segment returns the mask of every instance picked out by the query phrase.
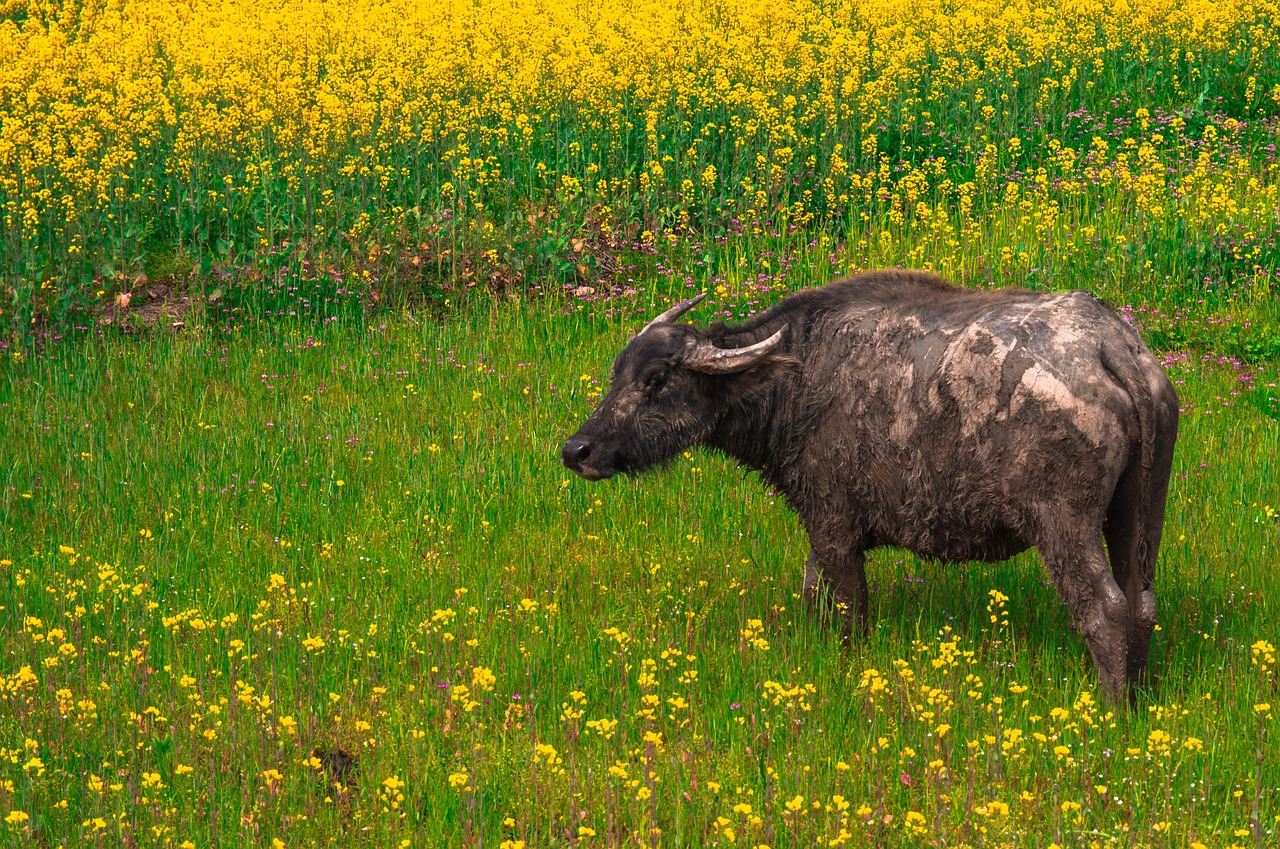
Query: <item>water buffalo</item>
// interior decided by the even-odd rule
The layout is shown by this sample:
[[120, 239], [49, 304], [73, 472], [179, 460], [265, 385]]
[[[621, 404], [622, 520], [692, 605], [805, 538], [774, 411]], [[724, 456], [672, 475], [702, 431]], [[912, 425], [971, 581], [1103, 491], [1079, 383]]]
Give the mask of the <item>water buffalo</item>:
[[792, 504], [810, 537], [804, 589], [812, 596], [825, 583], [846, 611], [845, 640], [851, 636], [853, 615], [865, 630], [869, 614], [864, 552], [888, 544], [944, 561], [1000, 560], [1035, 546], [1087, 643], [1106, 694], [1117, 704], [1145, 673], [1156, 616], [1153, 582], [1177, 427], [1179, 402], [1172, 384], [1133, 328], [1086, 291], [1051, 294], [1016, 289], [976, 290], [952, 286], [930, 273], [879, 270], [790, 295], [746, 323], [701, 329], [673, 322], [700, 302], [701, 296], [682, 302], [650, 322], [615, 359], [609, 391], [587, 421], [562, 447], [562, 462], [590, 481], [649, 469], [698, 444], [710, 445], [759, 473]]

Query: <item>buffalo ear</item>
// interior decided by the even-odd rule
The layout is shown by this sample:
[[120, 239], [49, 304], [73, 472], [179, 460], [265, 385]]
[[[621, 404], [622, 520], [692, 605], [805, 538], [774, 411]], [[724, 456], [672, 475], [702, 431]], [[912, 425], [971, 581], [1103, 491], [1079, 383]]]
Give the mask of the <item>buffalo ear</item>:
[[748, 368], [740, 372], [724, 375], [715, 382], [724, 402], [730, 404], [736, 404], [766, 391], [778, 380], [797, 374], [800, 369], [799, 360], [785, 354], [769, 353], [759, 358]]

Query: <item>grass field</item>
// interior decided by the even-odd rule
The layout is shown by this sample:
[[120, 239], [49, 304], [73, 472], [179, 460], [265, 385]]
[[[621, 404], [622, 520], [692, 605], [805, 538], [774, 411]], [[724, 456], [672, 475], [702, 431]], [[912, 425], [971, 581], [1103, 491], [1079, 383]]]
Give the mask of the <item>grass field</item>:
[[[541, 1], [199, 3], [0, 0], [0, 788], [0, 843], [25, 846], [770, 846], [1262, 847], [1280, 845], [1279, 541], [1280, 537], [1280, 7], [1268, 2], [1071, 3], [649, 2], [597, 9]], [[647, 477], [590, 485], [559, 466], [558, 450], [605, 390], [612, 357], [649, 316], [695, 290], [710, 294], [691, 319], [732, 319], [855, 268], [928, 267], [966, 285], [1092, 290], [1135, 321], [1176, 382], [1184, 407], [1157, 586], [1156, 686], [1120, 716], [1101, 705], [1090, 658], [1033, 554], [995, 565], [942, 566], [886, 549], [871, 558], [872, 634], [848, 650], [798, 599], [807, 542], [791, 511], [754, 477], [703, 451]], [[154, 285], [190, 296], [175, 328], [136, 308]]]
[[1167, 361], [1186, 404], [1158, 586], [1161, 620], [1153, 661], [1161, 683], [1132, 713], [1115, 717], [1101, 709], [1088, 654], [1032, 555], [994, 566], [945, 567], [886, 550], [872, 559], [873, 633], [849, 652], [797, 600], [807, 543], [793, 516], [752, 477], [703, 452], [650, 477], [591, 485], [558, 466], [558, 445], [593, 406], [612, 355], [637, 324], [544, 304], [465, 309], [446, 322], [400, 317], [372, 327], [217, 336], [200, 333], [63, 347], [7, 365], [0, 387], [6, 478], [0, 481], [6, 660], [0, 726], [7, 839], [51, 845], [165, 844], [511, 845], [919, 845], [1274, 845], [1280, 809], [1280, 753], [1269, 703], [1280, 709], [1275, 666], [1280, 428], [1261, 408], [1270, 388], [1253, 371], [1199, 356]]

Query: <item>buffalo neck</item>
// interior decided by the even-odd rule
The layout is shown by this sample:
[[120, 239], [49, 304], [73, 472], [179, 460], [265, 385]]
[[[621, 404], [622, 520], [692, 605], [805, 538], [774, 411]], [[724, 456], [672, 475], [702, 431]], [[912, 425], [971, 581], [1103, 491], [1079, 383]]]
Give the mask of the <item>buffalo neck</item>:
[[818, 425], [828, 387], [807, 386], [806, 373], [817, 340], [830, 336], [829, 317], [840, 303], [831, 303], [833, 287], [824, 287], [789, 296], [761, 314], [736, 327], [720, 325], [710, 328], [708, 334], [717, 347], [738, 348], [764, 340], [785, 326], [784, 343], [777, 352], [799, 362], [799, 372], [776, 375], [760, 390], [724, 408], [717, 426], [705, 443], [738, 461], [742, 465], [760, 472], [768, 483], [785, 494], [794, 503], [801, 494], [797, 475]]
[[781, 424], [778, 415], [778, 403], [773, 390], [731, 405], [716, 429], [707, 440], [708, 445], [721, 451], [744, 465], [767, 475], [770, 470], [771, 446], [778, 441], [778, 431]]
[[[785, 489], [786, 481], [784, 470], [792, 466], [807, 439], [805, 421], [796, 412], [792, 374], [782, 374], [771, 379], [768, 384], [744, 398], [726, 404], [715, 429], [705, 441], [707, 445], [722, 452], [747, 468], [760, 472], [771, 485]], [[768, 337], [774, 329], [767, 326], [752, 329], [750, 334], [731, 335], [716, 344], [725, 347], [740, 347]], [[785, 349], [778, 353], [789, 354]]]

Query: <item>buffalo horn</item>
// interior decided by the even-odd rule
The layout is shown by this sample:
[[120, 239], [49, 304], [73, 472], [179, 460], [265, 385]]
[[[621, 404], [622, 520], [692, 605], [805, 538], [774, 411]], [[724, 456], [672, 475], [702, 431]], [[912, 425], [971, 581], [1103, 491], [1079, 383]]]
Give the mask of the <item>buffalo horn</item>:
[[679, 303], [662, 313], [647, 324], [638, 335], [642, 335], [654, 326], [659, 324], [672, 322], [682, 316], [707, 297], [705, 292]]
[[717, 348], [709, 342], [700, 343], [686, 360], [686, 365], [692, 370], [707, 374], [729, 374], [746, 370], [775, 349], [781, 343], [785, 330], [785, 326], [766, 339], [743, 348], [725, 349]]

